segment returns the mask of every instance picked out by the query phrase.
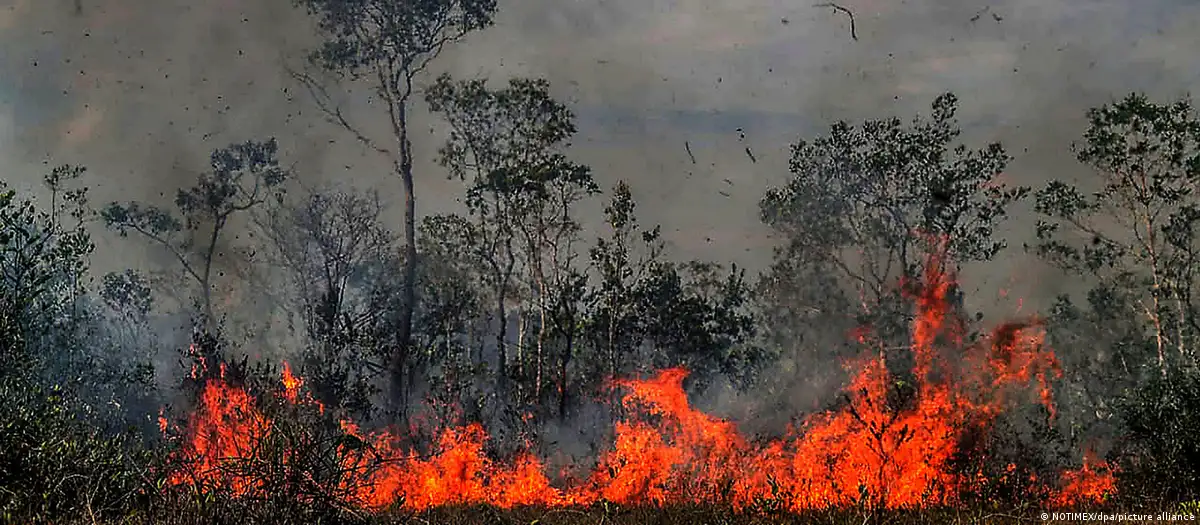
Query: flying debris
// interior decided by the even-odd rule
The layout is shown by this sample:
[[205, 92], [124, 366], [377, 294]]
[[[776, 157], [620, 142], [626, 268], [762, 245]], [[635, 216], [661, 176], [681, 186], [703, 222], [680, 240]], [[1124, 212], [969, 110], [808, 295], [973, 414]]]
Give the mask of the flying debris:
[[[749, 146], [745, 146], [745, 151], [747, 155], [753, 163], [757, 162], [756, 158], [750, 150]], [[739, 127], [736, 130], [739, 136], [739, 141], [744, 143], [745, 139], [745, 134], [743, 129]]]
[[690, 148], [690, 143], [687, 141], [685, 141], [685, 148], [692, 163], [695, 164], [697, 163], [695, 158]]
[[997, 22], [1003, 21], [1003, 18], [994, 12], [991, 12], [991, 6], [987, 6], [982, 9], [978, 11], [975, 15], [970, 18], [970, 22], [976, 22], [981, 18], [984, 13], [990, 13], [991, 17]]
[[856, 30], [855, 18], [853, 12], [842, 6], [828, 1], [827, 3], [815, 4], [815, 7], [829, 7], [837, 11], [839, 11], [847, 15], [849, 19], [852, 39], [856, 41], [858, 40]]

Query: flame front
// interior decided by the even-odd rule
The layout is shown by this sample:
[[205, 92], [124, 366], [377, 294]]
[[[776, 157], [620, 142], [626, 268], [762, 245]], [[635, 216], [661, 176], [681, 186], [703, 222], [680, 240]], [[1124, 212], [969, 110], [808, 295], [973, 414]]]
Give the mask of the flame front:
[[[955, 472], [952, 463], [969, 429], [987, 429], [994, 418], [1032, 389], [1053, 419], [1056, 415], [1049, 380], [1062, 375], [1056, 357], [1045, 345], [1038, 319], [1006, 324], [994, 330], [984, 344], [963, 345], [963, 324], [947, 299], [954, 283], [941, 258], [931, 258], [924, 284], [915, 296], [916, 314], [912, 331], [914, 394], [902, 407], [889, 406], [889, 393], [900, 379], [889, 373], [881, 354], [858, 360], [846, 391], [845, 407], [812, 416], [782, 439], [752, 445], [732, 424], [692, 408], [681, 385], [688, 371], [678, 368], [665, 370], [648, 379], [615, 381], [623, 391], [623, 403], [632, 416], [615, 424], [615, 441], [579, 481], [563, 488], [553, 486], [540, 459], [528, 453], [506, 462], [490, 459], [484, 451], [489, 435], [479, 423], [445, 429], [429, 454], [422, 455], [399, 446], [399, 435], [386, 432], [363, 434], [353, 422], [342, 421], [342, 431], [368, 444], [376, 461], [363, 454], [342, 454], [345, 470], [355, 474], [344, 482], [358, 505], [377, 510], [398, 503], [415, 510], [450, 504], [489, 504], [501, 507], [584, 505], [599, 501], [634, 504], [728, 503], [741, 510], [769, 500], [790, 511], [860, 504], [881, 508], [906, 508], [952, 505], [978, 481]], [[256, 409], [254, 397], [216, 377], [208, 380], [183, 432], [185, 467], [169, 479], [173, 484], [214, 483], [244, 495], [260, 489], [253, 476], [228, 474], [222, 464], [251, 453], [256, 443], [273, 431], [273, 422]], [[1044, 487], [1050, 503], [1063, 506], [1096, 500], [1115, 490], [1112, 469], [1089, 454], [1080, 470], [1064, 472], [1057, 491]], [[300, 392], [303, 381], [284, 365], [282, 397], [292, 404], [317, 403]]]

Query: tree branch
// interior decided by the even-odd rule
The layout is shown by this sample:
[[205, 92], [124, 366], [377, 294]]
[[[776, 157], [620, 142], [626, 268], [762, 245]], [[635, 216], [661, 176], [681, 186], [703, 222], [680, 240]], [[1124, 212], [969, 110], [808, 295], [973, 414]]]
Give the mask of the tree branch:
[[854, 14], [848, 9], [840, 5], [830, 2], [817, 4], [813, 7], [829, 7], [837, 11], [844, 13], [848, 16], [850, 23], [851, 35], [853, 40], [857, 41], [856, 27]]
[[305, 87], [317, 108], [325, 115], [328, 121], [349, 131], [363, 145], [379, 153], [390, 156], [391, 152], [389, 149], [379, 146], [362, 132], [346, 118], [337, 104], [333, 103], [332, 99], [324, 85], [307, 72], [296, 70], [285, 64], [284, 68], [292, 78]]

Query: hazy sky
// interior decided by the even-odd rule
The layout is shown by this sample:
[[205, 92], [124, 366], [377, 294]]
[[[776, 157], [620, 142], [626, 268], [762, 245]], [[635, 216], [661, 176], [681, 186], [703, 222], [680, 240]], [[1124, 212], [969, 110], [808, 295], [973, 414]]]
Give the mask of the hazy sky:
[[[677, 255], [743, 263], [757, 270], [768, 260], [771, 243], [757, 219], [757, 202], [767, 187], [787, 180], [787, 146], [798, 137], [822, 131], [832, 120], [914, 115], [945, 89], [958, 93], [969, 142], [1002, 140], [1017, 158], [1009, 175], [1013, 182], [1039, 184], [1052, 177], [1075, 178], [1081, 174], [1067, 147], [1083, 130], [1083, 110], [1135, 89], [1160, 97], [1178, 97], [1194, 87], [1200, 75], [1200, 3], [1180, 0], [841, 0], [856, 15], [857, 42], [844, 15], [808, 2], [763, 0], [501, 0], [498, 24], [447, 53], [435, 68], [464, 76], [543, 76], [580, 116], [574, 155], [592, 166], [605, 187], [622, 178], [631, 181], [645, 223], [661, 223]], [[286, 0], [0, 0], [0, 153], [9, 183], [25, 189], [40, 180], [43, 162], [85, 164], [92, 171], [95, 200], [158, 199], [190, 181], [212, 149], [236, 141], [276, 135], [306, 182], [335, 181], [375, 187], [399, 203], [399, 185], [382, 162], [321, 120], [280, 71], [283, 61], [295, 61], [312, 41], [310, 22]], [[419, 212], [452, 211], [461, 188], [431, 162], [441, 137], [436, 119], [417, 113]], [[128, 263], [130, 241], [102, 241], [97, 264]], [[985, 286], [1004, 287], [1020, 257], [993, 271]], [[746, 158], [735, 129], [741, 127], [759, 162]], [[358, 121], [382, 123], [365, 112], [354, 112]], [[684, 142], [689, 142], [697, 163], [690, 161]]]

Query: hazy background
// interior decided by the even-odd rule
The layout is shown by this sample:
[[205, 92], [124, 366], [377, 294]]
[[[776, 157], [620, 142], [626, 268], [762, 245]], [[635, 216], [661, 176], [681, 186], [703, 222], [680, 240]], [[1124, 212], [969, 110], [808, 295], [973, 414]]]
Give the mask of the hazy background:
[[[757, 272], [769, 263], [772, 241], [757, 217], [757, 202], [767, 188], [787, 180], [788, 144], [823, 130], [834, 120], [914, 115], [945, 89], [958, 93], [967, 140], [974, 146], [1000, 139], [1016, 158], [1007, 179], [1036, 186], [1053, 177], [1077, 180], [1083, 174], [1068, 148], [1084, 129], [1084, 110], [1136, 89], [1158, 97], [1176, 97], [1193, 88], [1200, 76], [1200, 5], [1193, 1], [1101, 0], [841, 0], [856, 16], [857, 42], [845, 15], [804, 2], [768, 0], [501, 0], [497, 25], [449, 51], [433, 68], [464, 76], [543, 76], [579, 116], [575, 157], [592, 166], [603, 186], [624, 178], [632, 184], [644, 224], [661, 223], [674, 256], [739, 263]], [[134, 198], [167, 205], [178, 187], [192, 183], [211, 150], [232, 142], [276, 136], [304, 183], [334, 182], [376, 188], [397, 204], [403, 196], [386, 163], [322, 120], [281, 70], [285, 62], [295, 63], [315, 40], [309, 19], [286, 0], [0, 0], [0, 177], [22, 190], [35, 190], [48, 164], [77, 163], [90, 168], [94, 204]], [[1018, 252], [1034, 221], [1020, 214], [1011, 224], [1013, 251], [991, 267], [974, 269], [965, 284], [979, 302], [1004, 287], [1032, 302], [1051, 296], [1065, 286]], [[455, 211], [462, 186], [433, 163], [442, 127], [421, 110], [415, 116], [419, 214]], [[99, 271], [170, 263], [139, 240], [101, 237], [93, 265]], [[758, 163], [745, 156], [736, 128], [742, 128]], [[597, 225], [599, 201], [584, 214], [588, 225]], [[354, 117], [365, 124], [383, 122], [359, 110]], [[689, 142], [697, 163], [690, 161], [684, 142]]]

